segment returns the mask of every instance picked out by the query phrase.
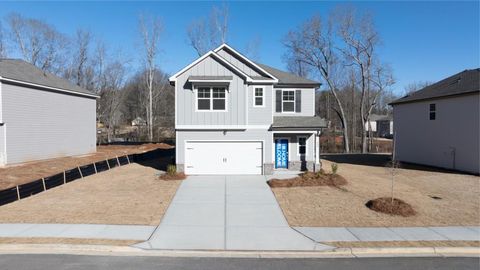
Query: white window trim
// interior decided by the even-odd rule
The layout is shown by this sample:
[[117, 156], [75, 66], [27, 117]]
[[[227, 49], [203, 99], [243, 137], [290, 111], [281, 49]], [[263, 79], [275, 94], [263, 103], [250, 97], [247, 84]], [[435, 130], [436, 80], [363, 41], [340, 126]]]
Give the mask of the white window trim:
[[[253, 86], [253, 107], [265, 107], [265, 87], [263, 86]], [[262, 89], [262, 105], [256, 105], [256, 97], [257, 99], [256, 93], [256, 89], [258, 88]]]
[[308, 153], [308, 137], [304, 135], [300, 135], [302, 136], [297, 136], [297, 156], [301, 157], [302, 155], [300, 152], [300, 147], [299, 140], [300, 138], [304, 138], [305, 140], [305, 154], [303, 154], [303, 156], [307, 157]]
[[198, 107], [198, 87], [195, 87], [193, 92], [195, 96], [195, 112], [228, 112], [228, 93], [229, 95], [228, 87], [224, 87], [225, 89], [225, 109], [223, 110], [213, 110], [213, 88], [217, 88], [218, 87], [211, 86], [207, 86], [203, 87], [203, 86], [199, 88], [209, 88], [210, 90], [210, 109], [208, 110], [199, 110]]
[[[282, 89], [281, 101], [282, 109], [281, 113], [284, 114], [295, 114], [296, 112], [296, 90], [288, 89]], [[290, 91], [294, 93], [293, 98], [294, 96], [293, 103], [293, 111], [284, 111], [283, 101], [284, 103], [283, 97], [283, 93], [287, 91]], [[291, 101], [286, 101], [289, 102], [293, 102]]]

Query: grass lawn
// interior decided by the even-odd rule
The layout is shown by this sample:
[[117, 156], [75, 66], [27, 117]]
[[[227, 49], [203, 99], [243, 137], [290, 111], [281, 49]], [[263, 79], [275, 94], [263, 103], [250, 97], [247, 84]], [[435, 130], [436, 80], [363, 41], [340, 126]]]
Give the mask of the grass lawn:
[[155, 175], [158, 171], [150, 167], [137, 164], [130, 164], [68, 183], [25, 199], [9, 204], [0, 207], [0, 223], [29, 223], [110, 224], [158, 225], [177, 189], [181, 181], [162, 181]]
[[[340, 188], [324, 186], [310, 187], [285, 187], [272, 189], [288, 221], [291, 226], [310, 226], [327, 227], [350, 226], [368, 227], [385, 226], [444, 226], [465, 225], [476, 226], [480, 225], [480, 177], [455, 173], [437, 172], [407, 169], [399, 169], [395, 176], [394, 196], [412, 205], [417, 214], [410, 217], [393, 216], [376, 212], [369, 209], [364, 205], [371, 199], [390, 196], [391, 183], [389, 170], [383, 167], [379, 167], [341, 163], [337, 172], [349, 182]], [[322, 159], [323, 167], [326, 171], [330, 170], [331, 162]], [[442, 199], [434, 199], [435, 196]]]

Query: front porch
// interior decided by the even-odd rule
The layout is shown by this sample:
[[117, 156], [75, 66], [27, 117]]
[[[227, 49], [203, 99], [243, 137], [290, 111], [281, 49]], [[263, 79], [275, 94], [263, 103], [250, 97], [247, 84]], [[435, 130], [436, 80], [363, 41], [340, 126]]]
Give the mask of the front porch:
[[318, 117], [275, 117], [274, 122], [271, 128], [272, 136], [272, 162], [273, 164], [271, 172], [266, 171], [265, 174], [271, 174], [284, 171], [317, 171], [321, 169], [320, 158], [320, 152], [319, 137], [322, 128], [326, 128], [326, 122], [322, 119]]

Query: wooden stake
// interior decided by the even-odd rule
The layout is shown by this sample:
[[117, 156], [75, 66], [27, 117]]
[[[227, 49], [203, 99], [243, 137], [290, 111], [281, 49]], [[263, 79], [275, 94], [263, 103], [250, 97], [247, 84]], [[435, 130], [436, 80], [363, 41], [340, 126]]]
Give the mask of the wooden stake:
[[45, 180], [43, 177], [42, 180], [44, 191], [46, 191], [46, 187]]
[[79, 166], [77, 166], [78, 169], [81, 176], [82, 179], [83, 177], [83, 175], [81, 170]]
[[130, 164], [130, 160], [128, 155], [126, 155], [128, 162], [128, 164]]
[[20, 196], [19, 189], [18, 185], [16, 186], [17, 192], [17, 196], [18, 200], [20, 200]]
[[93, 165], [94, 165], [95, 172], [97, 175], [98, 171], [97, 173], [96, 163], [94, 161]]
[[118, 166], [121, 166], [119, 160], [118, 156], [116, 156], [116, 158]]
[[111, 169], [109, 164], [108, 160], [106, 160], [108, 167], [109, 171]]
[[66, 184], [66, 175], [65, 171], [63, 172], [64, 184]]

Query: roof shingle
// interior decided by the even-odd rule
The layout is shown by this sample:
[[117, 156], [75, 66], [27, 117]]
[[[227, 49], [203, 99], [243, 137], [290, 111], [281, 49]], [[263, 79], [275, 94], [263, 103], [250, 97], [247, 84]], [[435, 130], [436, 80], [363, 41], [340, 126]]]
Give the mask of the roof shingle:
[[442, 80], [394, 101], [389, 104], [394, 105], [404, 103], [408, 103], [423, 100], [470, 93], [476, 92], [480, 92], [480, 68], [475, 69], [466, 70]]
[[0, 77], [8, 79], [50, 87], [57, 88], [74, 92], [82, 94], [95, 95], [95, 94], [89, 91], [71, 83], [67, 80], [59, 77], [48, 72], [44, 72], [44, 71], [29, 63], [19, 59], [0, 59]]

